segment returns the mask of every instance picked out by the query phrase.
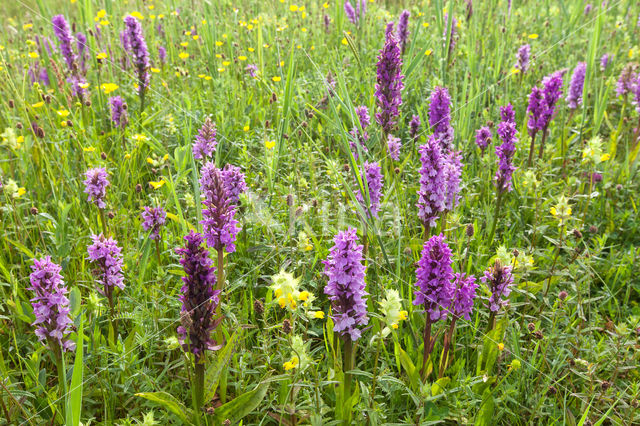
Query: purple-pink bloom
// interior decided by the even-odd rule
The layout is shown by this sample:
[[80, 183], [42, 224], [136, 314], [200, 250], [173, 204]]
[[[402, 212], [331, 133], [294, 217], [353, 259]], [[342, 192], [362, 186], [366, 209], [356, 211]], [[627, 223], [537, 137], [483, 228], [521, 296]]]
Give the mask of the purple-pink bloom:
[[513, 107], [508, 103], [507, 106], [501, 107], [501, 115], [504, 119], [498, 126], [497, 133], [503, 143], [496, 147], [495, 151], [498, 158], [498, 169], [495, 176], [496, 186], [500, 192], [508, 191], [512, 191], [512, 176], [516, 168], [513, 164], [513, 157], [515, 153], [515, 146], [518, 140], [516, 125], [514, 118]]
[[468, 321], [474, 305], [474, 300], [477, 296], [476, 291], [478, 287], [475, 277], [473, 275], [469, 276], [459, 273], [455, 273], [453, 282], [455, 289], [452, 306], [452, 314], [457, 318], [463, 318]]
[[121, 249], [117, 244], [116, 240], [110, 237], [106, 237], [102, 234], [90, 236], [93, 243], [87, 247], [89, 260], [97, 266], [94, 272], [97, 277], [97, 281], [103, 288], [99, 291], [111, 300], [111, 295], [115, 286], [123, 290], [124, 286], [122, 269], [123, 263]]
[[229, 253], [234, 252], [236, 236], [240, 229], [238, 222], [235, 218], [236, 207], [233, 203], [227, 190], [222, 171], [216, 167], [213, 162], [209, 161], [202, 167], [200, 181], [201, 189], [204, 195], [204, 199], [202, 202], [206, 208], [202, 210], [203, 219], [200, 223], [203, 225], [204, 233], [208, 245], [218, 251], [224, 249]]
[[444, 158], [444, 170], [446, 190], [445, 210], [452, 211], [458, 205], [460, 197], [459, 195], [460, 189], [460, 183], [462, 170], [461, 153], [460, 151], [450, 150]]
[[73, 43], [74, 39], [69, 26], [64, 16], [65, 15], [57, 15], [52, 18], [52, 23], [54, 28], [54, 32], [59, 41], [60, 50], [67, 65], [70, 72], [75, 72], [75, 61], [76, 57], [73, 51]]
[[250, 64], [245, 67], [245, 71], [249, 74], [250, 77], [255, 78], [257, 77], [257, 73], [258, 69], [256, 65], [254, 64]]
[[247, 187], [245, 181], [245, 176], [239, 167], [227, 163], [222, 171], [221, 171], [225, 189], [230, 201], [236, 205], [239, 201], [239, 195], [245, 191]]
[[635, 71], [635, 64], [629, 62], [623, 69], [619, 78], [616, 84], [616, 92], [617, 96], [623, 96], [628, 93], [633, 91], [635, 82], [637, 77], [637, 73]]
[[476, 131], [476, 143], [481, 150], [483, 156], [485, 150], [492, 140], [492, 132], [488, 126], [483, 126]]
[[487, 285], [491, 293], [489, 300], [489, 307], [492, 312], [497, 312], [502, 306], [506, 304], [506, 300], [511, 292], [511, 286], [513, 283], [512, 267], [508, 266], [502, 266], [500, 262], [496, 261], [494, 265], [488, 268], [481, 279], [484, 284]]
[[638, 113], [640, 113], [640, 72], [636, 77], [633, 86], [633, 94], [634, 98], [632, 103], [635, 105], [635, 108]]
[[163, 46], [158, 46], [158, 57], [160, 61], [160, 62], [163, 66], [166, 62], [166, 59], [167, 55], [166, 48]]
[[544, 125], [542, 129], [546, 130], [555, 114], [555, 106], [562, 95], [563, 75], [564, 71], [557, 71], [543, 78], [542, 82], [544, 99], [544, 110], [541, 118]]
[[401, 54], [404, 54], [407, 41], [408, 37], [410, 33], [408, 29], [409, 19], [411, 15], [409, 11], [405, 9], [401, 13], [398, 22], [398, 40], [401, 52]]
[[418, 192], [418, 215], [424, 226], [435, 227], [440, 212], [444, 211], [446, 204], [446, 178], [444, 161], [440, 146], [433, 135], [428, 138], [426, 144], [419, 147], [421, 166], [419, 171], [420, 177], [420, 188]]
[[391, 21], [386, 27], [385, 36], [385, 43], [378, 56], [377, 69], [377, 82], [375, 86], [375, 94], [379, 111], [375, 115], [376, 121], [381, 127], [384, 134], [389, 134], [395, 129], [399, 113], [399, 108], [402, 103], [401, 92], [404, 86], [403, 81], [404, 76], [401, 74], [402, 60], [399, 46], [394, 33], [394, 25]]
[[610, 63], [613, 56], [605, 52], [600, 59], [600, 67], [602, 71], [605, 71]]
[[584, 12], [585, 17], [587, 15], [591, 12], [592, 8], [592, 4], [588, 3], [590, 4], [585, 5]]
[[106, 189], [110, 184], [107, 172], [105, 168], [99, 167], [90, 169], [85, 172], [85, 179], [83, 182], [85, 186], [84, 192], [88, 195], [88, 201], [92, 202], [102, 209], [106, 207], [104, 200], [106, 193]]
[[586, 62], [579, 62], [575, 68], [572, 75], [570, 83], [569, 92], [566, 98], [566, 100], [570, 109], [575, 109], [582, 104], [582, 97], [586, 72]]
[[109, 103], [111, 111], [111, 120], [117, 128], [123, 129], [127, 126], [128, 122], [128, 118], [127, 105], [125, 101], [119, 96], [114, 96], [109, 98]]
[[215, 151], [217, 143], [217, 131], [215, 123], [207, 116], [203, 124], [195, 138], [192, 149], [194, 158], [197, 159], [205, 159], [212, 156]]
[[369, 136], [367, 130], [370, 123], [370, 117], [368, 109], [366, 106], [362, 105], [355, 108], [355, 112], [359, 122], [362, 129], [362, 134], [356, 124], [349, 133], [355, 139], [349, 141], [351, 149], [356, 159], [358, 158], [358, 148], [355, 141], [357, 140], [360, 146], [360, 149], [365, 152], [368, 152], [368, 148], [366, 146], [366, 142]]
[[543, 115], [545, 108], [544, 99], [544, 95], [541, 89], [534, 85], [528, 99], [529, 101], [527, 111], [529, 115], [528, 126], [529, 134], [533, 137], [539, 131], [544, 129]]
[[141, 93], [148, 88], [150, 81], [149, 66], [150, 68], [148, 50], [142, 31], [141, 23], [134, 17], [129, 15], [124, 18], [124, 22], [126, 27], [126, 38], [130, 47], [130, 52], [133, 57], [133, 63], [138, 79], [138, 92]]
[[212, 266], [212, 261], [209, 257], [209, 252], [202, 245], [204, 238], [201, 234], [192, 231], [184, 238], [186, 242], [185, 247], [176, 249], [176, 253], [182, 256], [180, 262], [186, 275], [182, 279], [183, 283], [180, 299], [182, 303], [181, 314], [182, 324], [177, 330], [180, 342], [185, 350], [193, 353], [197, 364], [207, 350], [218, 350], [221, 346], [210, 336], [222, 318], [216, 318], [215, 312], [219, 304], [219, 298], [220, 290], [214, 290], [216, 283], [216, 268]]
[[355, 227], [339, 232], [334, 238], [334, 245], [330, 250], [328, 257], [323, 263], [325, 266], [324, 273], [328, 278], [328, 282], [325, 287], [324, 292], [332, 303], [332, 319], [334, 323], [334, 331], [339, 333], [345, 338], [349, 337], [352, 341], [356, 341], [361, 335], [361, 330], [357, 327], [366, 325], [368, 321], [366, 299], [367, 294], [365, 280], [366, 267], [362, 264], [363, 256], [363, 246], [359, 244]]
[[387, 144], [389, 156], [394, 160], [397, 161], [399, 160], [400, 151], [402, 144], [400, 138], [396, 137], [389, 133], [387, 140]]
[[531, 46], [529, 44], [525, 44], [518, 49], [517, 56], [517, 62], [515, 67], [520, 70], [523, 74], [526, 73], [529, 68]]
[[166, 220], [166, 211], [161, 207], [149, 207], [145, 206], [143, 211], [141, 215], [143, 220], [142, 226], [145, 231], [151, 231], [149, 237], [150, 239], [155, 240], [159, 240], [159, 234], [161, 227], [165, 224]]
[[[449, 43], [447, 51], [448, 51], [448, 59], [450, 59], [456, 44], [457, 20], [454, 16], [452, 16], [451, 27], [449, 35]], [[447, 38], [448, 15], [449, 14], [445, 13], [444, 18], [444, 25], [445, 27], [443, 33], [443, 41], [446, 42]]]
[[431, 321], [435, 321], [446, 318], [455, 290], [452, 280], [454, 277], [451, 265], [451, 251], [446, 242], [446, 238], [441, 234], [432, 236], [424, 245], [416, 272], [416, 284], [417, 290], [414, 291], [414, 297], [413, 304], [418, 306], [423, 304], [428, 314]]
[[62, 268], [51, 261], [50, 255], [39, 260], [35, 258], [30, 277], [31, 288], [28, 289], [34, 292], [34, 296], [31, 300], [35, 321], [31, 324], [37, 327], [34, 333], [42, 343], [56, 343], [62, 351], [73, 350], [75, 343], [67, 339], [72, 330], [73, 321], [70, 316], [70, 302], [67, 296], [68, 290], [60, 273]]
[[409, 124], [409, 134], [411, 139], [415, 141], [419, 135], [419, 132], [421, 124], [420, 117], [417, 115], [413, 115], [411, 120]]
[[454, 130], [450, 123], [451, 118], [450, 111], [451, 99], [448, 90], [444, 87], [436, 87], [433, 91], [430, 98], [429, 115], [429, 123], [434, 136], [441, 145], [443, 149], [448, 150], [450, 148], [454, 138]]
[[356, 190], [356, 197], [369, 217], [372, 215], [377, 218], [382, 192], [383, 182], [383, 178], [379, 164], [375, 162], [371, 163], [365, 161], [363, 165], [363, 172], [361, 176], [362, 182], [368, 193], [368, 198], [370, 202], [367, 207], [367, 203], [359, 188]]
[[89, 52], [89, 48], [87, 44], [87, 38], [83, 33], [79, 32], [76, 35], [77, 44], [78, 56], [80, 60], [80, 68], [83, 74], [86, 74], [86, 62], [90, 56]]
[[357, 25], [358, 23], [358, 16], [355, 9], [349, 0], [346, 0], [344, 4], [344, 10], [346, 15], [348, 19], [352, 24]]

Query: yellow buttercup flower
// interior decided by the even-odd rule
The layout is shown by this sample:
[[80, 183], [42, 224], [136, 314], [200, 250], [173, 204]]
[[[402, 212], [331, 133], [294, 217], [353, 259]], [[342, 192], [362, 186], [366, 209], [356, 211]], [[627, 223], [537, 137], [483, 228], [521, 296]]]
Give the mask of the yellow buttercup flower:
[[275, 141], [266, 141], [265, 144], [266, 148], [269, 149], [273, 149], [275, 146]]
[[140, 13], [136, 11], [132, 12], [131, 11], [130, 15], [140, 20], [143, 20], [144, 18], [144, 16]]
[[85, 152], [94, 152], [95, 150], [96, 149], [92, 146], [88, 146], [90, 147], [84, 147], [83, 150]]
[[325, 315], [324, 316], [324, 312], [320, 311], [316, 311], [312, 313], [314, 318], [319, 319], [324, 319]]
[[529, 39], [536, 39], [538, 38], [538, 34], [534, 33], [530, 34], [528, 36]]
[[31, 105], [34, 108], [39, 108], [43, 106], [44, 104], [44, 102], [42, 101], [40, 102], [38, 102]]
[[281, 81], [281, 77], [279, 76], [276, 76], [272, 77], [272, 80], [275, 82], [277, 82]]
[[105, 94], [109, 94], [118, 89], [120, 87], [119, 86], [113, 83], [103, 83], [100, 87], [103, 91]]
[[245, 125], [244, 127], [243, 125], [243, 130], [244, 132], [248, 132], [250, 129], [251, 128], [247, 125]]
[[245, 56], [240, 56], [239, 55], [238, 60], [242, 61], [246, 61], [247, 59], [247, 57]]
[[159, 181], [150, 181], [149, 184], [154, 188], [152, 189], [156, 189], [156, 190], [162, 187], [167, 182], [163, 179]]
[[108, 56], [106, 52], [101, 52], [96, 55], [97, 60], [98, 59], [100, 59], [102, 60], [107, 58]]
[[290, 361], [286, 362], [282, 365], [286, 372], [287, 371], [291, 370], [297, 367], [299, 363], [299, 359], [297, 356], [293, 356]]
[[189, 58], [189, 54], [186, 52], [180, 52], [178, 56], [180, 56], [178, 57], [184, 60], [188, 58]]
[[61, 109], [57, 111], [56, 111], [59, 116], [63, 118], [65, 118], [71, 113], [67, 110], [65, 109]]
[[425, 56], [430, 56], [432, 54], [432, 50], [431, 49], [427, 49], [425, 52]]
[[137, 142], [142, 142], [147, 140], [148, 139], [145, 135], [139, 134], [134, 134], [132, 137], [133, 140]]
[[38, 52], [32, 51], [34, 52], [30, 52], [29, 51], [28, 56], [31, 58], [35, 59], [39, 57], [39, 56]]
[[504, 345], [503, 343], [499, 343], [498, 345], [498, 349], [499, 351], [503, 351], [504, 349]]
[[299, 9], [297, 5], [290, 5], [289, 9], [291, 12], [295, 12]]

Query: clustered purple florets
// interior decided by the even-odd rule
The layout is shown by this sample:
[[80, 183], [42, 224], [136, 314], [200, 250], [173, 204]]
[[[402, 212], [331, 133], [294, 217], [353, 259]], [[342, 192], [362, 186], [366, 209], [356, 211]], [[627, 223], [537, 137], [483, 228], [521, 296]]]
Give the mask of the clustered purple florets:
[[363, 18], [366, 12], [366, 0], [355, 0], [356, 7], [354, 8], [350, 1], [346, 0], [344, 6], [345, 13], [350, 22], [355, 25], [358, 25]]
[[383, 182], [383, 178], [379, 164], [375, 162], [372, 163], [364, 162], [363, 167], [364, 171], [362, 174], [362, 179], [363, 185], [366, 185], [370, 202], [368, 206], [364, 197], [359, 189], [356, 190], [356, 197], [366, 212], [367, 216], [373, 215], [373, 217], [377, 217], [382, 193]]
[[531, 48], [529, 44], [525, 44], [519, 48], [517, 54], [517, 58], [516, 69], [520, 70], [523, 74], [526, 73], [529, 68], [530, 58], [530, 54]]
[[637, 75], [635, 71], [636, 67], [635, 63], [628, 63], [623, 69], [618, 80], [616, 84], [616, 94], [619, 96], [623, 96], [628, 93], [633, 91], [635, 82]]
[[424, 305], [425, 309], [428, 313], [431, 321], [436, 321], [442, 319], [446, 319], [447, 313], [452, 302], [455, 290], [452, 280], [454, 277], [451, 265], [451, 251], [446, 242], [444, 236], [441, 234], [432, 236], [424, 245], [416, 272], [416, 284], [417, 290], [414, 291], [413, 305]]
[[104, 287], [99, 291], [110, 298], [114, 286], [124, 290], [124, 279], [122, 271], [123, 262], [122, 257], [122, 249], [117, 245], [117, 241], [110, 237], [106, 237], [102, 234], [91, 236], [93, 244], [89, 245], [87, 249], [90, 261], [96, 264], [95, 274], [98, 276], [97, 282]]
[[451, 147], [454, 137], [454, 130], [450, 123], [451, 118], [450, 111], [451, 99], [448, 90], [444, 87], [436, 87], [432, 93], [430, 98], [429, 115], [429, 124], [436, 139], [441, 145], [443, 149], [448, 149]]
[[600, 59], [600, 67], [602, 71], [605, 71], [610, 63], [613, 56], [605, 52]]
[[405, 9], [401, 13], [398, 22], [398, 40], [401, 52], [401, 54], [404, 54], [406, 45], [408, 39], [409, 33], [408, 27], [409, 19], [411, 15], [409, 11]]
[[367, 130], [367, 128], [370, 124], [370, 117], [369, 112], [367, 107], [363, 105], [355, 108], [355, 113], [358, 120], [362, 129], [362, 134], [356, 124], [350, 132], [350, 133], [354, 140], [350, 140], [350, 147], [356, 159], [358, 158], [358, 148], [355, 141], [357, 141], [362, 151], [367, 152], [366, 142], [369, 137]]
[[82, 101], [86, 94], [86, 80], [79, 72], [78, 65], [75, 63], [77, 58], [73, 50], [73, 44], [74, 38], [71, 32], [71, 30], [64, 16], [62, 15], [57, 15], [52, 18], [52, 23], [54, 28], [54, 32], [59, 41], [60, 50], [67, 65], [69, 73], [67, 80], [71, 85], [73, 95], [79, 97]]
[[512, 187], [512, 176], [516, 168], [513, 164], [513, 157], [515, 153], [517, 138], [517, 132], [513, 108], [510, 103], [508, 105], [500, 108], [502, 120], [498, 127], [497, 133], [503, 143], [496, 147], [495, 151], [498, 158], [498, 169], [495, 178], [497, 187], [499, 192], [511, 191]]
[[150, 231], [149, 238], [153, 240], [158, 240], [161, 227], [165, 224], [166, 220], [166, 211], [161, 207], [149, 207], [145, 206], [142, 213], [142, 217], [143, 221], [142, 226], [145, 231]]
[[328, 258], [323, 262], [325, 266], [324, 273], [328, 278], [328, 282], [325, 287], [324, 292], [332, 302], [332, 319], [334, 323], [334, 331], [339, 332], [344, 338], [348, 337], [355, 342], [361, 335], [361, 331], [358, 327], [368, 324], [367, 308], [366, 304], [365, 277], [366, 268], [362, 263], [363, 257], [362, 252], [363, 246], [359, 244], [356, 229], [351, 228], [340, 232], [334, 237], [334, 245], [330, 250]]
[[491, 293], [489, 300], [489, 307], [492, 312], [497, 312], [506, 302], [505, 298], [509, 296], [513, 282], [512, 268], [509, 266], [502, 266], [498, 260], [496, 263], [485, 271], [481, 281], [488, 286]]
[[186, 242], [185, 247], [176, 249], [176, 253], [182, 256], [180, 262], [186, 275], [182, 278], [183, 284], [180, 299], [183, 305], [181, 311], [182, 325], [177, 328], [180, 341], [184, 349], [194, 354], [196, 364], [207, 350], [216, 350], [221, 347], [210, 337], [222, 318], [216, 318], [215, 312], [219, 304], [219, 298], [220, 290], [215, 290], [216, 280], [215, 268], [212, 264], [208, 251], [202, 246], [204, 238], [201, 234], [192, 231], [184, 238]]
[[439, 145], [433, 135], [428, 139], [426, 144], [419, 147], [421, 166], [419, 171], [420, 177], [420, 188], [418, 192], [418, 215], [425, 227], [429, 226], [434, 227], [439, 216], [439, 213], [445, 209], [446, 195], [446, 179], [441, 150]]
[[90, 169], [85, 172], [85, 179], [83, 182], [85, 186], [84, 192], [88, 195], [88, 201], [92, 202], [102, 209], [106, 207], [104, 199], [106, 195], [106, 189], [110, 184], [107, 172], [105, 168], [98, 167]]
[[452, 312], [455, 318], [463, 318], [470, 321], [470, 313], [472, 312], [476, 295], [476, 290], [478, 286], [475, 281], [476, 279], [473, 275], [469, 276], [459, 273], [455, 273], [453, 282], [455, 289], [455, 293], [452, 306]]
[[476, 131], [476, 145], [480, 148], [483, 155], [485, 150], [492, 141], [492, 134], [490, 129], [488, 126], [484, 126]]
[[51, 261], [51, 257], [47, 256], [39, 260], [35, 258], [30, 277], [31, 287], [28, 289], [34, 292], [34, 296], [31, 300], [34, 314], [36, 318], [32, 325], [37, 326], [35, 334], [42, 343], [56, 343], [62, 351], [73, 350], [75, 343], [67, 339], [71, 332], [73, 323], [70, 316], [70, 302], [67, 296], [68, 290], [60, 273], [62, 268]]
[[415, 141], [418, 137], [421, 124], [420, 117], [417, 115], [413, 115], [411, 120], [409, 124], [409, 134], [411, 139]]
[[202, 211], [203, 219], [200, 223], [203, 225], [205, 237], [208, 245], [218, 251], [224, 249], [230, 253], [235, 251], [235, 242], [236, 236], [240, 229], [238, 222], [235, 218], [236, 207], [231, 198], [231, 195], [227, 189], [229, 183], [225, 182], [223, 171], [217, 168], [214, 163], [209, 161], [202, 168], [200, 181], [201, 189], [204, 195], [203, 203], [206, 208]]
[[444, 158], [444, 170], [446, 190], [445, 209], [452, 212], [459, 202], [460, 183], [462, 170], [461, 153], [460, 151], [451, 150]]
[[569, 88], [569, 92], [566, 98], [566, 100], [570, 109], [575, 109], [579, 107], [582, 103], [582, 99], [584, 84], [586, 73], [586, 62], [580, 62], [575, 68], [572, 75]]
[[75, 67], [75, 61], [76, 57], [73, 48], [73, 43], [74, 39], [70, 28], [64, 16], [65, 15], [57, 15], [52, 18], [52, 23], [54, 28], [54, 32], [59, 41], [60, 50], [67, 65], [69, 70], [73, 71]]
[[195, 138], [192, 149], [194, 158], [197, 159], [210, 158], [215, 151], [217, 143], [217, 130], [215, 124], [209, 117], [207, 117]]
[[109, 98], [109, 103], [111, 111], [111, 119], [115, 126], [123, 129], [127, 126], [128, 122], [127, 103], [119, 96], [114, 96]]
[[398, 161], [400, 154], [400, 149], [402, 148], [402, 144], [399, 138], [389, 134], [387, 140], [387, 146], [389, 155], [393, 160]]
[[141, 23], [134, 17], [129, 15], [124, 18], [124, 22], [126, 27], [125, 33], [128, 46], [133, 58], [133, 63], [138, 79], [138, 90], [140, 94], [149, 86], [150, 80], [149, 67], [150, 67], [148, 50], [142, 31]]
[[401, 92], [404, 86], [403, 81], [404, 76], [401, 74], [402, 62], [401, 53], [394, 32], [394, 26], [392, 22], [387, 25], [385, 36], [385, 43], [378, 56], [377, 69], [377, 82], [375, 86], [376, 91], [375, 94], [380, 111], [375, 115], [377, 123], [381, 126], [383, 133], [388, 134], [392, 132], [396, 126], [399, 113], [399, 108], [402, 103]]
[[239, 195], [245, 192], [247, 187], [245, 181], [245, 176], [239, 167], [230, 164], [226, 164], [222, 171], [222, 177], [229, 199], [236, 204], [239, 202]]

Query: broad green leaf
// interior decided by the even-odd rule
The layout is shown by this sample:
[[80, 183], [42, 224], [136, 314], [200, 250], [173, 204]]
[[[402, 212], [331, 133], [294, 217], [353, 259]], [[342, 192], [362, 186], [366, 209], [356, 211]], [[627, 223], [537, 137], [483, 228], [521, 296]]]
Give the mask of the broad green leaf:
[[237, 397], [231, 401], [215, 409], [212, 419], [214, 420], [214, 424], [220, 424], [228, 419], [234, 424], [253, 411], [261, 403], [265, 396], [269, 387], [269, 383], [261, 383], [254, 389]]
[[156, 403], [162, 406], [179, 417], [184, 423], [191, 424], [189, 420], [192, 417], [190, 411], [183, 404], [170, 394], [166, 392], [149, 392], [145, 393], [137, 393], [135, 395]]

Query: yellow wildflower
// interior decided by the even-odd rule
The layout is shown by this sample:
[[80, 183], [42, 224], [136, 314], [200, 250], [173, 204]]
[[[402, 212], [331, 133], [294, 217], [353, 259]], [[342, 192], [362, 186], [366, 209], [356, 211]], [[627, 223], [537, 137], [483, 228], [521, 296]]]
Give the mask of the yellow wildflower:
[[109, 94], [118, 89], [120, 87], [119, 86], [113, 83], [103, 83], [100, 87], [103, 91], [105, 94]]
[[154, 188], [152, 189], [156, 189], [156, 190], [162, 187], [167, 182], [163, 179], [159, 180], [161, 181], [150, 181], [149, 184]]

